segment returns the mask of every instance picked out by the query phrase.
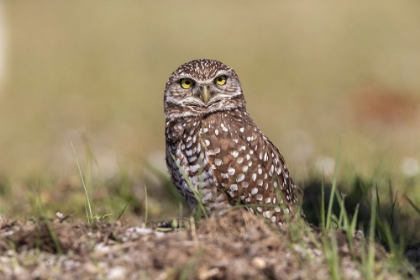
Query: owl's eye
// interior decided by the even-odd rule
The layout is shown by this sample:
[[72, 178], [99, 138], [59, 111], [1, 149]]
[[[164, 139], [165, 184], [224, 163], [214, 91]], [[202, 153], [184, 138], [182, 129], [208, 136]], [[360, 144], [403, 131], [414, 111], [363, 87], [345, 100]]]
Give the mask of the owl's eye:
[[194, 83], [193, 80], [192, 80], [188, 78], [184, 78], [180, 80], [180, 84], [182, 88], [187, 89], [188, 89], [192, 87]]
[[227, 77], [224, 75], [222, 75], [215, 78], [215, 83], [218, 85], [225, 85], [226, 83]]

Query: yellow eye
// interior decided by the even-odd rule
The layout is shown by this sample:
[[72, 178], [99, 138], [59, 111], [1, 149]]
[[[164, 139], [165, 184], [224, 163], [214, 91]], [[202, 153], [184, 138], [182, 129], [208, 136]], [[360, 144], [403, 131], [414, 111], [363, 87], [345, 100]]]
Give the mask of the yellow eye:
[[188, 78], [184, 78], [180, 80], [180, 84], [182, 88], [187, 89], [188, 89], [192, 87], [194, 83], [193, 80], [192, 80]]
[[218, 85], [225, 85], [226, 83], [227, 78], [225, 77], [227, 76], [224, 75], [220, 76], [215, 79], [215, 83]]

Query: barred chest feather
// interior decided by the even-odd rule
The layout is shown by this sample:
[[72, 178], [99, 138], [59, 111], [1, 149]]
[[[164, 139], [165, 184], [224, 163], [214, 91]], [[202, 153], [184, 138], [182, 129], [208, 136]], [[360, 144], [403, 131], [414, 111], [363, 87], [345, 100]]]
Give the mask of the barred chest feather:
[[294, 206], [299, 204], [301, 192], [290, 177], [285, 161], [277, 149], [271, 142], [257, 127], [244, 109], [237, 109], [230, 111], [222, 111], [203, 116], [183, 118], [166, 121], [166, 161], [175, 185], [192, 207], [196, 207], [197, 202], [191, 187], [201, 195], [203, 205], [210, 211], [237, 204], [244, 204], [252, 212], [260, 214], [281, 226], [285, 220], [294, 216]]

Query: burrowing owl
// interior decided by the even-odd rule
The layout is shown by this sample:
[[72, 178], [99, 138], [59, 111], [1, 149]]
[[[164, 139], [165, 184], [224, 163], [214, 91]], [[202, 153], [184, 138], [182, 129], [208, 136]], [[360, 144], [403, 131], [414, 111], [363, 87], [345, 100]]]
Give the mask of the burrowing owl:
[[197, 199], [201, 199], [203, 205], [208, 212], [240, 204], [244, 205], [251, 212], [261, 214], [280, 226], [287, 220], [297, 216], [302, 193], [290, 176], [284, 159], [277, 148], [273, 144], [259, 129], [246, 111], [246, 104], [238, 77], [233, 69], [216, 60], [199, 59], [183, 64], [169, 77], [164, 94], [164, 109], [166, 120], [166, 161], [173, 183], [181, 194], [185, 196], [191, 207], [197, 207]]

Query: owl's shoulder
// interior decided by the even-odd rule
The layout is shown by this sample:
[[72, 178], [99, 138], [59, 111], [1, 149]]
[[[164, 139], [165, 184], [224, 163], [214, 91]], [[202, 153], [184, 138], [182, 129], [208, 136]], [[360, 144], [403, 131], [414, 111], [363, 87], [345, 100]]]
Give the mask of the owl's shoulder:
[[188, 134], [195, 131], [199, 125], [200, 123], [200, 118], [194, 117], [187, 117], [185, 118], [179, 118], [168, 120], [166, 122], [166, 127], [165, 132], [167, 141], [173, 142], [177, 142], [182, 139], [185, 134]]

